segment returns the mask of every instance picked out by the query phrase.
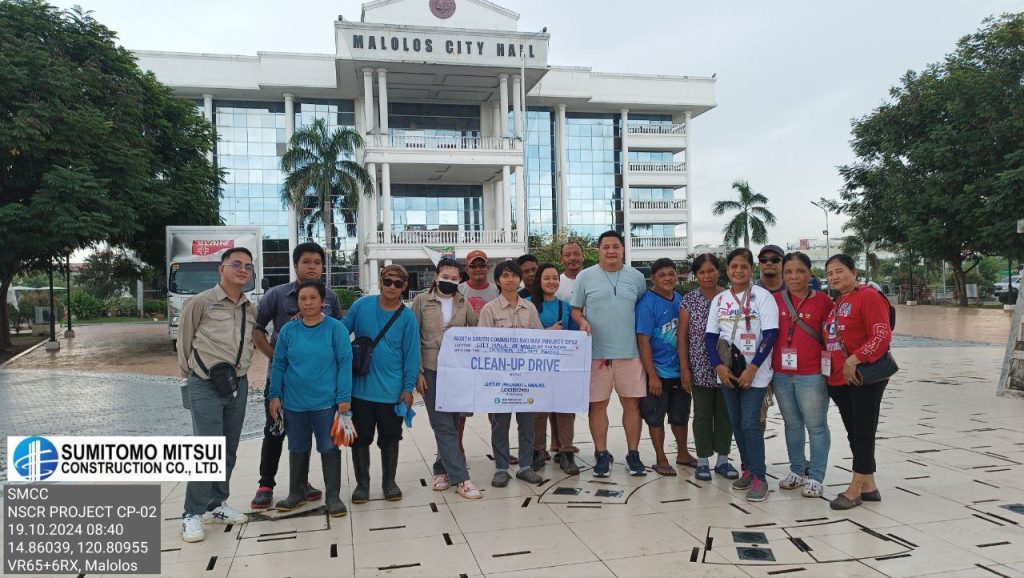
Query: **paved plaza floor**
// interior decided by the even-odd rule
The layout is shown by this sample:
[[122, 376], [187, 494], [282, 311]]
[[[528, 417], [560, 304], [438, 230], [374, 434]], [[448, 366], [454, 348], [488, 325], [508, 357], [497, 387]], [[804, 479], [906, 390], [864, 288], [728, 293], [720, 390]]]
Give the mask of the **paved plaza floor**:
[[[827, 502], [849, 482], [851, 456], [837, 410], [828, 414], [833, 438], [824, 499], [802, 498], [798, 491], [779, 490], [776, 482], [788, 472], [782, 419], [772, 407], [765, 441], [771, 492], [766, 502], [749, 503], [724, 480], [695, 481], [692, 468], [678, 467], [678, 477], [628, 477], [622, 461], [626, 451], [618, 405], [613, 402], [609, 450], [617, 457], [611, 478], [592, 477], [593, 448], [584, 415], [576, 419], [576, 441], [585, 470], [568, 478], [550, 463], [541, 472], [546, 481], [536, 487], [514, 479], [505, 489], [488, 486], [493, 470], [486, 415], [469, 419], [465, 444], [473, 477], [485, 498], [467, 502], [452, 491], [434, 492], [429, 488], [435, 445], [423, 408], [401, 446], [398, 480], [406, 497], [399, 503], [381, 499], [378, 455], [374, 448], [372, 501], [358, 506], [348, 503], [353, 483], [348, 452], [344, 451], [342, 495], [351, 512], [345, 518], [327, 518], [316, 503], [290, 517], [267, 511], [244, 526], [209, 526], [205, 543], [183, 544], [178, 535], [185, 483], [163, 483], [162, 569], [165, 576], [854, 576], [1024, 576], [1024, 400], [994, 396], [1004, 347], [966, 342], [971, 329], [967, 321], [961, 341], [899, 335], [893, 352], [902, 369], [886, 390], [878, 436], [878, 482], [884, 500], [844, 512], [830, 511]], [[0, 370], [0, 434], [187, 434], [188, 415], [180, 406], [175, 377], [20, 368]], [[260, 442], [252, 438], [242, 443], [229, 502], [241, 510], [256, 489]], [[246, 432], [258, 434], [261, 407], [251, 402]], [[654, 458], [645, 432], [640, 454], [649, 466]], [[311, 481], [323, 488], [318, 460], [313, 460]]]

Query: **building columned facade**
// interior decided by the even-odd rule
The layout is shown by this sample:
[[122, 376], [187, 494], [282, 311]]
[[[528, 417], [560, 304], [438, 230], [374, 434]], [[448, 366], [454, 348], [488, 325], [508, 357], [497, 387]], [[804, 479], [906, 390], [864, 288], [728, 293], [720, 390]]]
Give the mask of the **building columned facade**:
[[450, 252], [463, 259], [471, 249], [484, 249], [492, 259], [513, 258], [527, 251], [528, 242], [563, 229], [593, 236], [613, 228], [625, 234], [628, 260], [639, 265], [663, 256], [682, 259], [691, 247], [690, 137], [692, 120], [715, 106], [713, 78], [596, 72], [588, 68], [548, 65], [548, 31], [519, 32], [517, 14], [485, 0], [378, 0], [364, 4], [359, 22], [339, 18], [334, 24], [335, 54], [260, 53], [250, 56], [138, 51], [139, 62], [180, 95], [192, 99], [217, 129], [216, 164], [226, 172], [220, 211], [226, 225], [261, 225], [264, 231], [265, 273], [273, 285], [289, 280], [289, 247], [310, 238], [326, 245], [319, 207], [288, 209], [282, 202], [280, 160], [295, 129], [323, 117], [330, 127], [352, 127], [366, 139], [358, 158], [375, 180], [375, 195], [361, 198], [357, 211], [334, 211], [330, 282], [375, 292], [379, 267], [394, 261], [412, 272], [413, 290], [429, 283], [432, 259]]

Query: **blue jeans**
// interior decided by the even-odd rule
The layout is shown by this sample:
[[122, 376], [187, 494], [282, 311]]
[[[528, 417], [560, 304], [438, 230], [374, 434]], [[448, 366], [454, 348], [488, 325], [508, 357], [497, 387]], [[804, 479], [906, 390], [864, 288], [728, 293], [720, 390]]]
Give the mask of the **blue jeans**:
[[829, 398], [825, 377], [819, 374], [803, 375], [786, 375], [776, 372], [772, 382], [777, 403], [785, 423], [785, 433], [791, 473], [804, 476], [806, 464], [804, 449], [805, 441], [805, 428], [810, 437], [810, 478], [819, 482], [824, 482], [831, 439], [827, 418]]
[[193, 374], [187, 379], [187, 392], [190, 402], [193, 431], [194, 436], [226, 436], [226, 451], [225, 460], [227, 472], [224, 482], [196, 481], [188, 481], [186, 488], [186, 495], [183, 515], [201, 515], [223, 504], [229, 496], [231, 474], [236, 462], [236, 454], [245, 415], [248, 392], [248, 384], [247, 377], [240, 377], [237, 396], [225, 398], [218, 395], [212, 383]]
[[754, 477], [761, 480], [766, 480], [765, 450], [763, 433], [760, 428], [760, 412], [767, 388], [751, 388], [747, 389], [722, 387], [722, 391], [733, 429], [735, 440], [740, 453], [742, 469], [749, 469]]
[[311, 438], [315, 438], [318, 452], [323, 454], [338, 450], [331, 437], [330, 432], [336, 412], [336, 406], [325, 409], [306, 411], [292, 411], [284, 408], [285, 427], [288, 443], [288, 451], [292, 453], [307, 453], [311, 451]]

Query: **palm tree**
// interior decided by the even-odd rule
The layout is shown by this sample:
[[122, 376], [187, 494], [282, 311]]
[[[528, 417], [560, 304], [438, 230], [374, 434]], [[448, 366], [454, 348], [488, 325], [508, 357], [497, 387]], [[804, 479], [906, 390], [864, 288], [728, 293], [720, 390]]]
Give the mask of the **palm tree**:
[[715, 216], [720, 216], [729, 211], [738, 212], [723, 228], [724, 240], [727, 244], [736, 245], [742, 237], [745, 248], [749, 249], [751, 240], [759, 244], [767, 243], [768, 239], [766, 226], [774, 226], [777, 218], [765, 206], [769, 199], [762, 194], [753, 192], [748, 182], [744, 180], [737, 180], [732, 184], [732, 188], [739, 192], [739, 201], [725, 200], [715, 202], [712, 211]]
[[295, 130], [288, 149], [282, 157], [281, 168], [287, 174], [282, 191], [282, 201], [301, 214], [305, 214], [305, 228], [308, 236], [317, 222], [322, 222], [325, 233], [327, 260], [325, 268], [329, 285], [331, 256], [336, 249], [333, 210], [340, 206], [342, 213], [349, 216], [353, 215], [358, 206], [360, 193], [371, 196], [373, 192], [373, 184], [369, 174], [362, 165], [352, 160], [357, 149], [362, 147], [364, 143], [360, 135], [350, 128], [341, 127], [328, 134], [326, 119], [318, 118], [310, 124]]
[[872, 269], [876, 271], [880, 263], [876, 252], [877, 246], [872, 243], [868, 238], [865, 231], [854, 225], [852, 221], [843, 226], [843, 231], [850, 231], [853, 233], [843, 238], [839, 248], [841, 252], [849, 255], [855, 259], [859, 254], [865, 254], [865, 280], [870, 282]]

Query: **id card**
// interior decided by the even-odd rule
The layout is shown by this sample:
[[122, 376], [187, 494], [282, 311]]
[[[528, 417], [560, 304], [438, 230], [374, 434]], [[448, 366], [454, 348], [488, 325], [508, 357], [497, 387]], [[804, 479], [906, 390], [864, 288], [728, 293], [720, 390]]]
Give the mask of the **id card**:
[[797, 359], [797, 350], [794, 348], [781, 348], [781, 361], [782, 369], [791, 370], [796, 370], [798, 362]]
[[745, 356], [753, 356], [756, 352], [756, 334], [752, 333], [741, 333], [739, 336], [739, 340], [738, 347]]
[[828, 377], [831, 373], [831, 356], [829, 352], [823, 351], [821, 355], [821, 374]]

